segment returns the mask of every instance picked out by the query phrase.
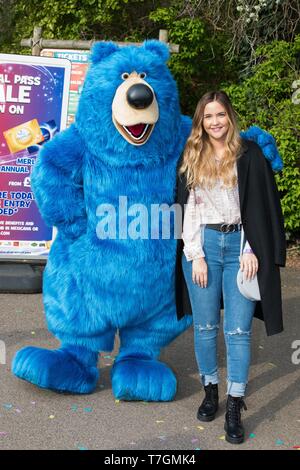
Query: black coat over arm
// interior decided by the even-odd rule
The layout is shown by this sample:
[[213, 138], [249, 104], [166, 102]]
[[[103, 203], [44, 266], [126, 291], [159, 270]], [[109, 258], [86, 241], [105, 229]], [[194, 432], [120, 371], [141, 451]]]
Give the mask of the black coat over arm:
[[[272, 169], [258, 145], [251, 141], [243, 139], [243, 150], [237, 162], [238, 183], [242, 224], [244, 228], [245, 236], [258, 260], [259, 264], [259, 269], [257, 273], [261, 296], [261, 301], [257, 302], [254, 316], [264, 321], [268, 336], [280, 333], [283, 329], [281, 287], [279, 266], [285, 266], [286, 256], [286, 243], [283, 218], [278, 191]], [[176, 303], [178, 320], [186, 314], [191, 314], [192, 311], [187, 288], [182, 269], [181, 261], [183, 250], [183, 242], [180, 238], [177, 243], [176, 276]], [[185, 177], [181, 175], [177, 180], [177, 201], [180, 205], [184, 214], [184, 206], [187, 202], [188, 194]]]

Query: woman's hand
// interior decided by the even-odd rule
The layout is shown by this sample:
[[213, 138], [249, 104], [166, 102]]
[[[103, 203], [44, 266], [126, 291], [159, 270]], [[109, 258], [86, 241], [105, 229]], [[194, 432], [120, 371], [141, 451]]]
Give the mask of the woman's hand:
[[208, 279], [207, 272], [208, 272], [207, 265], [205, 261], [204, 257], [200, 258], [192, 261], [192, 278], [193, 282], [202, 287], [202, 288], [207, 287], [207, 277]]
[[250, 253], [245, 253], [241, 255], [240, 265], [241, 271], [245, 272], [244, 273], [245, 280], [249, 280], [254, 278], [258, 270], [258, 260], [254, 254]]

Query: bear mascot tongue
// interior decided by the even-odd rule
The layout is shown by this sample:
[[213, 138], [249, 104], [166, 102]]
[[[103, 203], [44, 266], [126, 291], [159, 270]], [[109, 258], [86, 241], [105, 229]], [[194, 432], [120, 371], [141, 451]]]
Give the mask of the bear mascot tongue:
[[[58, 233], [51, 248], [43, 279], [43, 292], [47, 326], [61, 343], [61, 347], [55, 350], [27, 347], [18, 351], [13, 361], [12, 370], [15, 375], [42, 388], [77, 393], [90, 393], [96, 389], [99, 375], [97, 364], [100, 351], [113, 351], [115, 338], [118, 332], [120, 347], [111, 371], [113, 393], [116, 398], [127, 400], [168, 401], [174, 398], [177, 385], [176, 378], [171, 368], [158, 359], [161, 349], [189, 327], [192, 321], [190, 314], [177, 319], [175, 300], [175, 269], [178, 232], [175, 228], [173, 204], [175, 200], [177, 165], [191, 129], [191, 118], [181, 115], [176, 84], [166, 64], [169, 57], [168, 47], [158, 41], [149, 40], [140, 47], [129, 46], [120, 48], [113, 43], [95, 43], [92, 53], [92, 62], [84, 84], [75, 123], [57, 135], [42, 147], [32, 171], [31, 182], [37, 203], [44, 221], [50, 226], [57, 226]], [[266, 144], [268, 158], [272, 158], [272, 139], [254, 129], [250, 137]]]
[[139, 123], [141, 124], [138, 124], [130, 126], [126, 126], [126, 127], [133, 136], [138, 138], [142, 136], [149, 126], [146, 124]]

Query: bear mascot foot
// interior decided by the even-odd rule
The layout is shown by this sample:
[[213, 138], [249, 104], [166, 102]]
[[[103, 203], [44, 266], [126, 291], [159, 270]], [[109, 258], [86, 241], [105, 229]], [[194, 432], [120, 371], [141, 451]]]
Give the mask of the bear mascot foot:
[[12, 372], [18, 377], [42, 388], [45, 388], [60, 392], [68, 392], [82, 394], [87, 394], [93, 392], [96, 387], [99, 375], [97, 364], [98, 354], [80, 347], [74, 346], [54, 350], [50, 350], [33, 347], [27, 347], [17, 352], [12, 365]]
[[120, 359], [115, 361], [111, 372], [112, 382], [112, 387], [114, 395], [117, 399], [125, 400], [160, 401], [171, 401], [175, 397], [177, 386], [177, 380], [171, 369], [163, 363], [149, 357], [137, 354], [136, 356], [124, 356]]

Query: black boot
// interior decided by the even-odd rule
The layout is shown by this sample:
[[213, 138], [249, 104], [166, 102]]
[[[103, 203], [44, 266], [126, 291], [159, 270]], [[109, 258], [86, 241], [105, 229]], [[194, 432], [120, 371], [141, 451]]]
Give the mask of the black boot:
[[224, 428], [226, 432], [226, 436], [225, 437], [227, 441], [233, 444], [241, 444], [244, 440], [244, 428], [241, 422], [241, 408], [247, 410], [243, 397], [233, 397], [229, 394], [228, 396], [226, 408], [225, 423]]
[[198, 410], [197, 417], [200, 421], [204, 421], [206, 422], [214, 420], [216, 413], [218, 409], [218, 384], [209, 383], [207, 386], [204, 386], [205, 393], [205, 397], [203, 401]]

